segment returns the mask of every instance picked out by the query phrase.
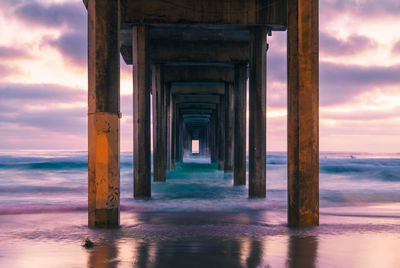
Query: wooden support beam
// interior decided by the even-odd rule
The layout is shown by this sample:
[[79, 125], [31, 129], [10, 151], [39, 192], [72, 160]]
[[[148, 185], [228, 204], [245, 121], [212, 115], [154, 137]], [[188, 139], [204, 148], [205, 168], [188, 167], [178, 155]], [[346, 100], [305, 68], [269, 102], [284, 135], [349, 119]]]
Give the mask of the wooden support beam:
[[172, 83], [171, 88], [171, 93], [174, 94], [203, 94], [207, 95], [218, 94], [224, 94], [225, 90], [225, 84], [223, 83]]
[[234, 155], [234, 185], [246, 185], [246, 90], [247, 70], [247, 66], [243, 64], [239, 64], [235, 66], [235, 82], [234, 86], [235, 96], [235, 116]]
[[234, 131], [235, 127], [234, 122], [234, 98], [233, 83], [226, 83], [225, 96], [225, 144], [224, 171], [228, 172], [233, 171], [233, 151]]
[[153, 144], [153, 173], [154, 175], [153, 180], [157, 182], [162, 182], [166, 180], [166, 170], [165, 168], [166, 164], [165, 155], [166, 157], [165, 149], [164, 136], [166, 133], [165, 129], [166, 127], [165, 117], [164, 96], [165, 92], [163, 86], [164, 85], [163, 78], [163, 67], [159, 64], [153, 65], [153, 70], [152, 74], [153, 80], [152, 86], [153, 94], [153, 105], [155, 109], [153, 109], [154, 116], [153, 117], [153, 131], [154, 135]]
[[88, 35], [89, 39], [88, 48], [89, 52], [88, 67], [88, 226], [93, 227], [118, 227], [120, 218], [120, 138], [119, 117], [120, 101], [119, 46], [120, 12], [119, 1], [95, 0], [88, 0]]
[[150, 64], [148, 54], [149, 39], [147, 26], [138, 25], [133, 27], [133, 68], [133, 132], [134, 166], [134, 197], [139, 198], [149, 198], [151, 195], [151, 180], [150, 157]]
[[313, 226], [319, 224], [319, 108], [318, 99], [319, 83], [318, 73], [319, 75], [318, 14], [318, 0], [294, 0], [289, 2], [288, 9], [289, 19], [288, 26], [288, 73], [288, 224], [296, 226]]
[[249, 197], [266, 197], [266, 38], [267, 34], [266, 27], [250, 27], [250, 42], [249, 87], [249, 173]]
[[199, 66], [195, 65], [185, 66], [177, 66], [165, 66], [165, 81], [168, 82], [229, 82], [234, 83], [234, 68], [225, 66]]

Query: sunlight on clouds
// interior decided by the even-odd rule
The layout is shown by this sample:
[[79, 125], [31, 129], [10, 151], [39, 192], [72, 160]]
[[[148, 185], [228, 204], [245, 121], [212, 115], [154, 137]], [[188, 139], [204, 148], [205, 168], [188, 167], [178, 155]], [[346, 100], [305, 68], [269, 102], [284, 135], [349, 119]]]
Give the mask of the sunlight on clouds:
[[[5, 13], [5, 10], [0, 10], [0, 36], [1, 34], [0, 43], [1, 45], [21, 47], [22, 49], [27, 49], [30, 53], [32, 49], [40, 44], [43, 38], [50, 37], [55, 38], [59, 36], [60, 34], [59, 30], [50, 28], [28, 27], [23, 23], [17, 19], [17, 18]], [[41, 56], [40, 54], [37, 56]]]
[[43, 41], [57, 38], [61, 33], [61, 29], [55, 29], [39, 27], [28, 27], [23, 23], [11, 17], [6, 16], [0, 10], [0, 34], [2, 37], [0, 40], [0, 45], [21, 48], [25, 50], [32, 57], [26, 58], [16, 59], [5, 61], [8, 65], [17, 67], [22, 73], [16, 72], [6, 77], [2, 77], [3, 82], [9, 82], [22, 81], [25, 83], [51, 83], [83, 88], [87, 86], [87, 70], [86, 66], [71, 66], [59, 51], [43, 44]]
[[287, 116], [287, 110], [285, 109], [281, 109], [267, 108], [267, 118], [285, 117]]
[[[365, 66], [375, 65], [380, 66], [388, 66], [398, 64], [400, 63], [400, 55], [395, 57], [392, 55], [392, 47], [395, 42], [400, 39], [400, 25], [398, 22], [398, 17], [394, 17], [390, 16], [386, 17], [379, 17], [379, 20], [375, 19], [367, 20], [364, 18], [355, 16], [350, 12], [346, 12], [328, 21], [324, 21], [322, 17], [320, 30], [332, 34], [337, 38], [345, 40], [352, 35], [360, 35], [365, 36], [374, 41], [378, 44], [378, 47], [359, 54], [356, 53], [351, 55], [321, 55], [321, 60], [334, 63], [349, 64], [355, 64]], [[335, 29], [334, 33], [331, 29]]]
[[396, 108], [400, 108], [400, 95], [397, 87], [388, 87], [384, 89], [377, 89], [370, 91], [365, 92], [356, 97], [352, 103], [325, 107], [320, 107], [321, 112], [340, 113], [350, 113], [358, 111], [370, 111], [377, 112], [391, 110]]
[[[125, 71], [122, 69], [121, 68], [120, 77], [120, 94], [123, 95], [132, 95], [133, 89], [133, 75], [127, 71]], [[123, 64], [125, 64], [121, 62], [121, 66]]]
[[66, 102], [62, 103], [58, 102], [54, 103], [50, 102], [44, 106], [40, 104], [39, 105], [29, 104], [24, 106], [25, 110], [28, 111], [32, 112], [35, 111], [45, 111], [53, 108], [54, 109], [75, 109], [82, 108], [86, 109], [87, 107], [87, 103], [85, 102]]
[[333, 126], [337, 124], [337, 121], [336, 120], [328, 119], [320, 119], [320, 124], [323, 128], [324, 125], [331, 126]]

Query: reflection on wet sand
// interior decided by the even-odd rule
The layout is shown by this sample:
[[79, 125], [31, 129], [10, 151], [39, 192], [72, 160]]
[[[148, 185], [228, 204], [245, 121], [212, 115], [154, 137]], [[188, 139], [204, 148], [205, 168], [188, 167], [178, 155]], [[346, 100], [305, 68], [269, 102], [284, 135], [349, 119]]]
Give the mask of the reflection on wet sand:
[[114, 268], [118, 267], [118, 250], [116, 246], [114, 241], [103, 241], [97, 245], [92, 249], [88, 251], [89, 253], [88, 264], [87, 266], [91, 268]]
[[291, 235], [289, 240], [288, 249], [287, 267], [293, 268], [297, 267], [306, 268], [316, 267], [317, 254], [318, 248], [318, 238], [315, 236], [311, 236]]
[[[169, 238], [151, 242], [143, 241], [134, 241], [134, 239], [125, 240], [123, 243], [119, 241], [103, 241], [91, 250], [88, 251], [88, 267], [102, 268], [131, 267], [143, 268], [156, 267], [255, 267], [269, 267], [270, 263], [266, 250], [267, 237], [263, 240], [255, 239], [246, 237], [238, 239], [214, 238], [206, 238], [183, 238], [177, 239]], [[289, 236], [288, 245], [286, 267], [294, 268], [299, 267], [305, 268], [312, 267], [316, 267], [318, 248], [318, 238], [314, 236], [302, 236], [297, 234]], [[123, 247], [130, 247], [125, 249], [118, 251]]]
[[[88, 251], [88, 267], [110, 268], [121, 267], [129, 260], [130, 264], [128, 267], [136, 267], [140, 268], [155, 267], [259, 267], [263, 260], [263, 242], [258, 240], [248, 239], [200, 238], [194, 239], [182, 239], [176, 240], [172, 239], [164, 240], [160, 240], [155, 243], [143, 241], [132, 243], [125, 243], [124, 247], [129, 245], [135, 247], [130, 249], [130, 254], [123, 255], [118, 252], [118, 248], [123, 245], [117, 246], [118, 242], [105, 241]], [[125, 250], [125, 253], [129, 251]]]
[[[94, 248], [87, 251], [88, 257], [88, 267], [108, 267], [112, 268], [121, 267], [136, 267], [140, 268], [157, 267], [203, 267], [207, 268], [214, 267], [298, 267], [306, 268], [317, 266], [318, 252], [318, 238], [312, 230], [287, 229], [283, 226], [275, 226], [263, 227], [258, 224], [264, 221], [265, 215], [242, 213], [238, 214], [230, 213], [146, 213], [132, 216], [136, 216], [132, 220], [135, 224], [105, 234], [101, 231], [92, 233], [99, 236]], [[253, 230], [260, 230], [268, 228], [270, 234], [261, 235]]]

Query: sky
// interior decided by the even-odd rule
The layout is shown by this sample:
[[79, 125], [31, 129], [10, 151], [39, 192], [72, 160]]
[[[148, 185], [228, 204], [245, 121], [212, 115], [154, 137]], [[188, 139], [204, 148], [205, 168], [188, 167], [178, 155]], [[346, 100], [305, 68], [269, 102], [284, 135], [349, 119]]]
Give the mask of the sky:
[[[0, 150], [28, 149], [87, 150], [87, 12], [81, 0], [0, 0]], [[388, 153], [400, 152], [400, 2], [396, 0], [320, 0], [320, 151]], [[273, 32], [272, 36], [268, 37], [269, 49], [267, 58], [267, 151], [286, 151], [286, 32]], [[132, 68], [121, 59], [121, 151], [132, 151]]]

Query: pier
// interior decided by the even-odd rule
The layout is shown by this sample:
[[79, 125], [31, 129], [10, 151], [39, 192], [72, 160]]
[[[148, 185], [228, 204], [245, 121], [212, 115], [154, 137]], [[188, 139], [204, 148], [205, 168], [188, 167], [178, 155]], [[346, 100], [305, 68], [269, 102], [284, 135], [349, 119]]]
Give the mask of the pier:
[[[133, 65], [133, 112], [134, 198], [151, 198], [151, 139], [153, 139], [153, 180], [160, 182], [166, 181], [166, 173], [192, 151], [192, 140], [199, 141], [199, 154], [210, 158], [220, 170], [233, 173], [233, 186], [248, 184], [248, 198], [266, 198], [266, 112], [267, 69], [266, 60], [268, 48], [267, 37], [275, 31], [287, 31], [288, 105], [288, 226], [313, 226], [319, 224], [318, 69], [318, 0], [201, 0], [170, 0], [83, 0], [88, 12], [88, 77], [88, 152], [89, 156], [88, 173], [88, 226], [105, 227], [119, 226], [120, 158], [120, 54], [126, 63]], [[246, 180], [246, 142], [248, 138], [249, 171]], [[246, 110], [249, 111], [249, 136], [246, 138]], [[153, 137], [149, 129], [153, 122]], [[249, 98], [247, 107], [246, 92]]]

